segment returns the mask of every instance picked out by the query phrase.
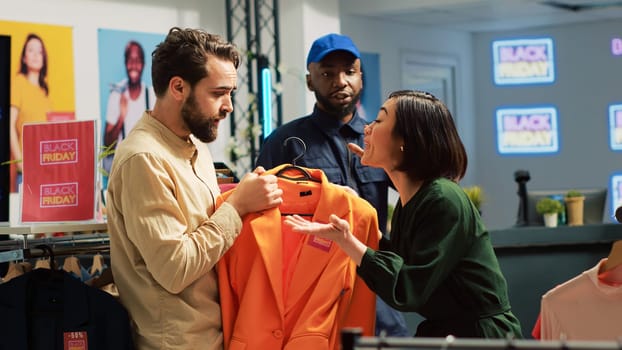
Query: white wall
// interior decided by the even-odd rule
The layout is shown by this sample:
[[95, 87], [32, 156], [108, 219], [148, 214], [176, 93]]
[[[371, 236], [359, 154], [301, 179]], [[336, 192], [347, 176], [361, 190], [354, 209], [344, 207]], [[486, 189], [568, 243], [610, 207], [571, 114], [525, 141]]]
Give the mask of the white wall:
[[[65, 0], [23, 0], [12, 2], [10, 6], [2, 6], [0, 20], [18, 21], [73, 26], [74, 50], [76, 115], [78, 119], [101, 119], [100, 114], [98, 62], [97, 29], [102, 28], [165, 34], [171, 26], [190, 27], [200, 27], [210, 32], [217, 33], [225, 37], [227, 20], [224, 0]], [[306, 69], [305, 64], [307, 51], [316, 37], [331, 32], [339, 32], [338, 3], [332, 0], [289, 0], [279, 2], [280, 19], [282, 88], [283, 94], [283, 122], [289, 121], [310, 112], [314, 103], [313, 95], [306, 89], [305, 79]], [[224, 151], [230, 131], [229, 123], [221, 123], [219, 131], [220, 137], [210, 145], [215, 160], [230, 163]], [[244, 43], [236, 43], [239, 47], [243, 48]]]
[[284, 122], [291, 120], [305, 113], [312, 106], [307, 106], [305, 82], [305, 75], [306, 71], [304, 64], [306, 57], [304, 53], [307, 48], [307, 44], [302, 30], [287, 30], [287, 28], [300, 27], [305, 17], [304, 15], [305, 9], [304, 3], [300, 1], [283, 1], [280, 8], [281, 19], [279, 19], [280, 23], [281, 47], [281, 65], [280, 67], [282, 83], [282, 101], [283, 113], [282, 118]]
[[[454, 113], [469, 156], [470, 165], [464, 184], [470, 184], [476, 177], [474, 171], [477, 160], [473, 144], [475, 139], [472, 77], [472, 39], [470, 34], [389, 23], [339, 15], [338, 2], [330, 0], [280, 0], [281, 70], [283, 77], [283, 122], [289, 121], [310, 112], [314, 103], [313, 94], [306, 89], [305, 79], [306, 69], [305, 64], [307, 52], [313, 40], [319, 36], [331, 32], [339, 32], [351, 36], [363, 52], [380, 53], [381, 92], [383, 98], [391, 91], [401, 88], [400, 53], [406, 52], [456, 57], [458, 61], [456, 107]], [[76, 106], [76, 116], [80, 119], [100, 119], [97, 35], [97, 29], [101, 28], [160, 33], [166, 33], [171, 26], [197, 27], [226, 36], [225, 2], [221, 0], [179, 0], [175, 1], [155, 0], [22, 0], [3, 7], [0, 20], [10, 20], [74, 26], [74, 51]], [[210, 145], [216, 161], [229, 162], [224, 151], [227, 137], [220, 137]], [[221, 136], [230, 136], [229, 123], [222, 123], [219, 132]]]
[[283, 123], [310, 113], [313, 108], [315, 101], [313, 94], [306, 88], [306, 58], [313, 41], [318, 37], [333, 32], [340, 33], [338, 2], [332, 0], [298, 0], [294, 1], [280, 1], [280, 30], [281, 38], [280, 42], [281, 48], [281, 67], [283, 87]]
[[[527, 190], [557, 190], [563, 193], [570, 189], [608, 188], [611, 174], [622, 172], [620, 153], [610, 150], [608, 128], [608, 105], [620, 103], [622, 87], [619, 71], [622, 66], [622, 56], [611, 55], [611, 39], [621, 37], [620, 20], [602, 20], [598, 21], [498, 32], [481, 33], [474, 36], [473, 45], [476, 64], [474, 78], [478, 133], [478, 153], [481, 160], [478, 179], [489, 194], [489, 199], [483, 209], [489, 228], [508, 228], [516, 223], [519, 200], [513, 174], [516, 170], [522, 169], [530, 171], [531, 179], [527, 184]], [[559, 139], [560, 149], [558, 153], [550, 155], [502, 155], [498, 154], [494, 118], [497, 108], [509, 106], [554, 106], [558, 112]], [[522, 38], [550, 37], [554, 43], [556, 81], [551, 84], [536, 84], [525, 86], [494, 86], [491, 46], [494, 39]], [[605, 209], [604, 219], [609, 223], [612, 219], [606, 214], [613, 214], [610, 201]]]
[[452, 112], [456, 120], [458, 128], [469, 156], [469, 167], [463, 184], [471, 184], [477, 176], [475, 172], [477, 160], [475, 145], [475, 128], [473, 78], [473, 66], [472, 37], [469, 33], [438, 30], [395, 23], [390, 23], [358, 17], [348, 16], [341, 16], [341, 32], [352, 37], [361, 51], [380, 54], [380, 68], [382, 101], [390, 92], [401, 88], [401, 65], [400, 54], [405, 53], [415, 53], [427, 56], [452, 57], [457, 61], [456, 78], [456, 110]]
[[[201, 1], [195, 0], [178, 0], [174, 1], [146, 0], [111, 1], [99, 0], [19, 0], [1, 5], [0, 20], [28, 22], [69, 26], [73, 27], [73, 38], [75, 77], [75, 110], [77, 119], [92, 119], [101, 120], [100, 111], [97, 29], [101, 28], [166, 34], [172, 26], [189, 27], [200, 27], [208, 31], [226, 36], [225, 3], [220, 0]], [[210, 146], [215, 154], [223, 154], [219, 150], [224, 148], [224, 137], [218, 141]], [[223, 135], [229, 135], [228, 125], [224, 125], [219, 132]]]

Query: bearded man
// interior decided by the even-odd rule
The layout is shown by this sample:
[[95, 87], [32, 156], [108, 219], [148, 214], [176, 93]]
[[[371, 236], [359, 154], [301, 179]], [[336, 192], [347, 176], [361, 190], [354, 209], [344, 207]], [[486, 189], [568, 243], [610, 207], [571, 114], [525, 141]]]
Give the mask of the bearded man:
[[147, 110], [116, 150], [109, 179], [107, 197], [107, 213], [112, 271], [122, 304], [126, 307], [132, 320], [134, 342], [137, 349], [195, 349], [216, 350], [224, 347], [215, 264], [233, 244], [242, 229], [242, 215], [271, 208], [280, 205], [282, 192], [274, 175], [262, 174], [265, 170], [258, 168], [243, 177], [234, 193], [216, 209], [216, 197], [220, 194], [212, 157], [206, 143], [215, 140], [219, 123], [233, 110], [231, 95], [237, 86], [237, 70], [241, 57], [235, 47], [218, 36], [194, 29], [182, 29], [174, 27], [152, 54], [152, 78], [156, 99], [154, 110]]

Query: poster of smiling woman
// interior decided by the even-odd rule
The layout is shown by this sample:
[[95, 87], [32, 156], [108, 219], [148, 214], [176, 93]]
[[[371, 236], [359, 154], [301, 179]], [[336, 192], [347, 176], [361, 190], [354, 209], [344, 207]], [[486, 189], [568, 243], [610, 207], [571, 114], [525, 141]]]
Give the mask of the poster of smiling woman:
[[25, 123], [50, 121], [60, 117], [72, 120], [75, 109], [73, 47], [72, 40], [72, 27], [23, 22], [0, 21], [0, 35], [10, 36], [11, 44], [10, 83], [11, 87], [9, 116], [10, 120], [9, 134], [11, 159], [11, 191], [16, 192], [22, 177], [22, 142], [21, 138], [22, 128]]
[[[132, 32], [108, 29], [98, 29], [98, 36], [99, 64], [100, 70], [100, 103], [103, 146], [113, 150], [125, 137], [134, 126], [146, 109], [152, 109], [155, 102], [155, 95], [153, 91], [151, 80], [151, 54], [157, 45], [165, 38], [164, 34]], [[103, 160], [102, 166], [106, 173], [109, 172], [112, 159], [112, 155]]]

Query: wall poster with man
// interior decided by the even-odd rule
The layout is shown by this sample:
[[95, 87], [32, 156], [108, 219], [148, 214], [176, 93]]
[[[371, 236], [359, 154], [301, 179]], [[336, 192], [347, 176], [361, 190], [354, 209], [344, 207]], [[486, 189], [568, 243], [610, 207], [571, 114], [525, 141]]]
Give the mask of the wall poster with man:
[[118, 143], [122, 141], [140, 118], [146, 109], [152, 109], [155, 102], [155, 95], [153, 91], [151, 79], [151, 55], [157, 44], [163, 40], [165, 35], [161, 34], [125, 31], [108, 29], [98, 29], [98, 37], [101, 126], [101, 137], [103, 150], [111, 154], [103, 159], [101, 165], [104, 172], [103, 186], [106, 187], [108, 173], [112, 163], [113, 151]]
[[361, 52], [361, 70], [363, 73], [363, 88], [357, 110], [360, 115], [369, 122], [375, 120], [379, 109], [382, 104], [382, 99], [380, 85], [380, 55], [376, 53]]
[[10, 164], [10, 184], [11, 192], [18, 192], [18, 187], [22, 178], [22, 142], [21, 138], [23, 125], [29, 123], [54, 121], [60, 118], [69, 119], [74, 119], [75, 107], [73, 45], [73, 27], [24, 22], [6, 21], [0, 21], [0, 35], [10, 36], [11, 41], [10, 66], [10, 107], [8, 113], [9, 118]]

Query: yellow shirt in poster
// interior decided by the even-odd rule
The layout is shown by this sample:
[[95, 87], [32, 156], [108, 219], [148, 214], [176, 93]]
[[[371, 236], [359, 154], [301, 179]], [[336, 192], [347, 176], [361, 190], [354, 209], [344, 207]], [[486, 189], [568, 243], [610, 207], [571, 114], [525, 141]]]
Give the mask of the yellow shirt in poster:
[[11, 106], [18, 108], [18, 115], [16, 125], [20, 146], [22, 143], [22, 128], [23, 124], [33, 122], [45, 122], [47, 119], [47, 112], [52, 111], [52, 105], [50, 100], [43, 89], [38, 85], [34, 85], [22, 74], [17, 74], [12, 81], [11, 94]]

